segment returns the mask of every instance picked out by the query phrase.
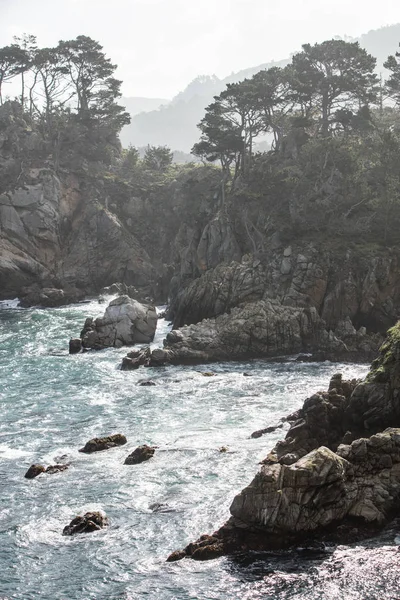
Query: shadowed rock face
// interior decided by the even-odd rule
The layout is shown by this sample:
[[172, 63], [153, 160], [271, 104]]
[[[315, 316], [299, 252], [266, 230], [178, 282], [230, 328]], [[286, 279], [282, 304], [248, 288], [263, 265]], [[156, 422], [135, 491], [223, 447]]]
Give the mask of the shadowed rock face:
[[400, 316], [398, 309], [400, 298], [400, 280], [399, 271], [400, 257], [397, 250], [388, 248], [378, 254], [371, 249], [330, 247], [329, 240], [321, 246], [305, 241], [301, 243], [274, 248], [272, 244], [261, 258], [256, 258], [251, 255], [244, 255], [240, 261], [232, 254], [231, 260], [208, 270], [200, 277], [183, 287], [173, 298], [169, 313], [176, 328], [220, 315], [246, 303], [264, 299], [272, 299], [284, 306], [298, 308], [314, 308], [326, 324], [327, 329], [334, 331], [341, 337], [345, 329], [363, 326], [369, 331], [384, 333]]
[[143, 305], [127, 296], [123, 295], [110, 302], [102, 318], [92, 319], [87, 319], [81, 334], [82, 340], [82, 346], [86, 348], [99, 349], [107, 347], [120, 347], [124, 345], [132, 345], [136, 343], [148, 343], [152, 341], [154, 337], [157, 325], [157, 314], [155, 308], [151, 306]]
[[63, 302], [73, 300], [76, 290], [71, 296], [70, 289], [78, 288], [78, 294], [92, 293], [117, 280], [145, 289], [150, 287], [150, 283], [155, 274], [149, 256], [123, 222], [108, 206], [108, 199], [101, 181], [89, 176], [84, 169], [55, 170], [52, 156], [46, 151], [45, 142], [27, 115], [22, 112], [19, 103], [6, 101], [0, 109], [0, 299], [23, 295], [23, 288], [33, 288], [26, 291], [26, 304], [56, 305], [58, 301], [53, 292], [51, 299], [45, 294], [43, 299], [38, 298], [37, 288], [61, 289], [66, 292]]
[[248, 549], [263, 550], [288, 546], [311, 537], [345, 541], [350, 529], [358, 528], [360, 537], [369, 528], [380, 528], [400, 507], [400, 323], [388, 331], [388, 337], [364, 382], [344, 381], [339, 373], [330, 382], [329, 391], [316, 394], [307, 399], [291, 425], [285, 440], [278, 443], [265, 459], [260, 470], [249, 485], [235, 497], [230, 508], [231, 516], [227, 523], [210, 537], [203, 536], [180, 552], [172, 554], [169, 560], [178, 560], [184, 556], [209, 558]]

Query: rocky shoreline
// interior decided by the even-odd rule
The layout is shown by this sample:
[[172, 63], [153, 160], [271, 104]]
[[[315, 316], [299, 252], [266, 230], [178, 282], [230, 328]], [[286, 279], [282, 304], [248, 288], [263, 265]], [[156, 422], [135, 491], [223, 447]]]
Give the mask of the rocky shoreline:
[[364, 382], [344, 381], [339, 373], [332, 378], [328, 391], [315, 394], [306, 400], [301, 410], [291, 417], [291, 426], [284, 441], [278, 442], [262, 463], [261, 469], [250, 484], [235, 497], [230, 509], [231, 516], [225, 525], [211, 535], [204, 535], [184, 549], [171, 554], [167, 560], [174, 561], [186, 557], [203, 560], [250, 550], [271, 550], [309, 541], [328, 540], [341, 543], [360, 539], [383, 527], [400, 508], [400, 323], [388, 331], [387, 339]]
[[69, 350], [72, 355], [91, 348], [97, 350], [104, 348], [143, 345], [139, 348], [131, 350], [123, 360], [121, 366], [122, 370], [136, 369], [141, 366], [156, 367], [164, 365], [199, 364], [256, 359], [272, 359], [276, 360], [295, 355], [298, 360], [358, 362], [368, 362], [375, 357], [384, 337], [377, 333], [368, 333], [362, 326], [357, 332], [349, 319], [342, 323], [342, 327], [335, 332], [328, 330], [315, 308], [296, 308], [284, 306], [277, 301], [267, 300], [255, 301], [233, 309], [229, 313], [170, 331], [163, 342], [163, 348], [156, 348], [144, 345], [153, 341], [159, 316], [153, 306], [141, 303], [126, 294], [122, 294], [110, 302], [102, 317], [86, 319], [79, 338], [70, 339]]

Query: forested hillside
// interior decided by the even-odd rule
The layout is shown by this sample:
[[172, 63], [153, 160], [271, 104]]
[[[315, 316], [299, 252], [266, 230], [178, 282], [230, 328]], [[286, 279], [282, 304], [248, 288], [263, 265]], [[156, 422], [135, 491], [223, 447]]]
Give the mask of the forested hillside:
[[[180, 150], [188, 152], [196, 140], [196, 125], [203, 115], [204, 108], [212, 101], [213, 96], [220, 93], [228, 83], [236, 83], [246, 78], [252, 77], [255, 73], [274, 66], [282, 67], [290, 62], [290, 57], [277, 62], [264, 63], [241, 71], [220, 79], [215, 76], [205, 76], [199, 77], [189, 84], [185, 90], [177, 95], [170, 103], [163, 103], [162, 108], [141, 113], [132, 119], [132, 123], [124, 128], [122, 134], [123, 143], [127, 147], [129, 143], [138, 146], [143, 146], [149, 144], [170, 146], [174, 150]], [[397, 47], [400, 36], [400, 23], [366, 33], [357, 40], [346, 41], [359, 41], [361, 47], [365, 49], [377, 59], [376, 70], [377, 75], [384, 71], [383, 64], [388, 56]]]

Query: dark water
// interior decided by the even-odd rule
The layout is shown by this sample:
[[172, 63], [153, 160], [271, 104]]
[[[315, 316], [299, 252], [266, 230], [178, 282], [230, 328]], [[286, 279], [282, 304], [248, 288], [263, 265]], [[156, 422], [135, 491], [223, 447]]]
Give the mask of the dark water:
[[[307, 395], [326, 387], [330, 376], [341, 369], [345, 376], [362, 376], [367, 370], [364, 365], [300, 364], [290, 362], [270, 365], [261, 361], [201, 367], [173, 367], [123, 372], [116, 369], [126, 350], [110, 350], [69, 357], [66, 351], [69, 337], [78, 335], [85, 317], [102, 313], [105, 307], [96, 302], [59, 309], [37, 310], [0, 309], [0, 598], [27, 600], [119, 600], [148, 599], [154, 600], [313, 599], [400, 599], [399, 582], [400, 560], [395, 529], [371, 543], [354, 547], [329, 548], [318, 554], [303, 551], [219, 560], [203, 563], [186, 560], [176, 563], [164, 562], [169, 553], [222, 524], [229, 514], [229, 506], [235, 494], [253, 478], [259, 462], [286, 430], [281, 430], [258, 439], [249, 439], [251, 431], [279, 423], [280, 418], [298, 408]], [[76, 515], [91, 510], [104, 510], [110, 518], [110, 527], [100, 532], [70, 538], [61, 536], [62, 529]], [[91, 456], [77, 451], [91, 437], [121, 432], [128, 437], [128, 445]], [[28, 481], [23, 476], [31, 462], [53, 464], [62, 458], [72, 464], [68, 471]], [[125, 466], [122, 461], [137, 445], [147, 443], [158, 446], [154, 459], [137, 466]], [[138, 387], [139, 380], [152, 378], [157, 384], [153, 387]], [[156, 343], [165, 335], [166, 325], [162, 320]], [[166, 505], [160, 513], [150, 508], [155, 502]], [[213, 370], [214, 377], [203, 377], [201, 372]], [[221, 445], [229, 447], [226, 453], [219, 453]]]

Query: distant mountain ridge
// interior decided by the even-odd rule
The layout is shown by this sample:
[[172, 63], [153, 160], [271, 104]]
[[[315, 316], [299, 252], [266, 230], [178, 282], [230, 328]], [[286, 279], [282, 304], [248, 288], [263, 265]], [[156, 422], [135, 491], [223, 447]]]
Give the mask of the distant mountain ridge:
[[[158, 145], [167, 145], [173, 150], [177, 150], [188, 153], [199, 137], [199, 131], [197, 125], [204, 115], [206, 106], [212, 101], [214, 95], [218, 95], [225, 87], [229, 83], [237, 82], [252, 76], [259, 71], [274, 66], [282, 67], [290, 62], [290, 58], [279, 61], [272, 61], [234, 73], [221, 80], [214, 75], [210, 76], [206, 75], [196, 77], [183, 91], [179, 93], [171, 100], [136, 98], [122, 98], [123, 102], [132, 116], [132, 122], [121, 131], [121, 142], [125, 148], [130, 144], [135, 146]], [[377, 70], [380, 74], [383, 70], [383, 64], [389, 55], [394, 53], [398, 48], [400, 40], [400, 23], [373, 30], [356, 39], [346, 38], [346, 41], [356, 41], [371, 54], [377, 58]], [[131, 107], [142, 107], [133, 112]]]

